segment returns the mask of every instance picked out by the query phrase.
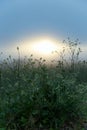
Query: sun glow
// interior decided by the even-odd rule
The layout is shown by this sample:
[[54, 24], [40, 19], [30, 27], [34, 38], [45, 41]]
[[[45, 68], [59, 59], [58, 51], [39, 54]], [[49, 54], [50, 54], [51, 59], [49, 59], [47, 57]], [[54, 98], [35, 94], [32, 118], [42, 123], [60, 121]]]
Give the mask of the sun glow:
[[47, 55], [52, 53], [53, 50], [54, 52], [57, 48], [57, 47], [54, 43], [53, 41], [49, 40], [41, 40], [37, 42], [33, 45], [34, 51], [35, 51], [40, 54]]
[[39, 57], [45, 58], [45, 59], [50, 61], [51, 60], [55, 58], [56, 56], [58, 59], [58, 54], [54, 53], [51, 53], [56, 51], [60, 52], [62, 47], [61, 43], [56, 39], [52, 38], [42, 37], [38, 38], [35, 38], [23, 40], [25, 41], [22, 43], [20, 43], [19, 48], [20, 46], [21, 53], [28, 56], [28, 55], [33, 54], [33, 57], [36, 58], [41, 58]]

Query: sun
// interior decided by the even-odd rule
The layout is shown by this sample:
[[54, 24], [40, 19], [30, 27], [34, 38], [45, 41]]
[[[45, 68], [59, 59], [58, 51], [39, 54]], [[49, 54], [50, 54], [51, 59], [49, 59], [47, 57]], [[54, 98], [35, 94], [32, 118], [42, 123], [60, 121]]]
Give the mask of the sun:
[[54, 43], [53, 41], [47, 39], [45, 40], [41, 40], [36, 42], [33, 47], [34, 51], [40, 54], [47, 55], [52, 53], [53, 50], [54, 52], [57, 48], [57, 47]]
[[[54, 52], [56, 51], [60, 52], [62, 47], [61, 44], [61, 43], [58, 39], [46, 37], [36, 37], [38, 38], [34, 37], [36, 38], [28, 39], [24, 40], [24, 43], [21, 43], [20, 46], [21, 53], [27, 56], [31, 54], [34, 56], [32, 57], [36, 59], [41, 57], [47, 60], [47, 61], [50, 60], [54, 59], [54, 58], [58, 57], [58, 54]], [[53, 52], [55, 53], [52, 53]]]

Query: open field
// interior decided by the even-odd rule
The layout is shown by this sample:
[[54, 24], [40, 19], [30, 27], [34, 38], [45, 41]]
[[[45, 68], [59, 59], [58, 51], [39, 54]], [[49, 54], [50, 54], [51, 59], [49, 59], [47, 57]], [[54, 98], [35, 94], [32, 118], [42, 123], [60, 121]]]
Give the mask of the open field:
[[[45, 64], [45, 60], [41, 58], [38, 60], [34, 60], [32, 56], [32, 55], [28, 58], [23, 58], [25, 59], [21, 60], [19, 55], [18, 54], [18, 59], [12, 59], [10, 55], [7, 59], [0, 63], [0, 126], [1, 130], [65, 130], [69, 128], [71, 130], [85, 130], [84, 127], [87, 121], [87, 62], [85, 61], [79, 61], [79, 57], [80, 49], [75, 50], [78, 45], [70, 42], [69, 44], [70, 54], [70, 60], [69, 64], [64, 58], [61, 54], [61, 58], [58, 62], [57, 60], [55, 67], [54, 65], [54, 61], [51, 66], [47, 66], [47, 64]], [[64, 50], [63, 52], [62, 54], [64, 54]]]

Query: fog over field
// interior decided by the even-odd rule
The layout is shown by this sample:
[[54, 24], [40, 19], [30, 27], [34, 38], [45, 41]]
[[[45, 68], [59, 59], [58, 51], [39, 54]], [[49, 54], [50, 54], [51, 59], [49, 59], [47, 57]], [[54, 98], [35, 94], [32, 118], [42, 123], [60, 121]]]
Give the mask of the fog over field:
[[87, 0], [0, 0], [0, 130], [67, 130], [87, 130]]

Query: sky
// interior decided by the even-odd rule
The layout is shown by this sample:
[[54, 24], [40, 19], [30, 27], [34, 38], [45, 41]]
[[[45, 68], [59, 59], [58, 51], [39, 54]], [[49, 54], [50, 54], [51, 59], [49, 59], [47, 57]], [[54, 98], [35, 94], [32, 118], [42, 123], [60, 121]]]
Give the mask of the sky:
[[80, 41], [86, 45], [87, 37], [87, 0], [13, 0], [15, 1], [9, 0], [0, 0], [0, 51], [1, 51], [12, 46], [17, 46], [18, 42], [23, 40], [25, 38], [37, 37], [42, 36], [47, 36], [52, 37], [59, 38], [62, 40], [66, 39], [68, 37], [75, 38], [79, 38]]

